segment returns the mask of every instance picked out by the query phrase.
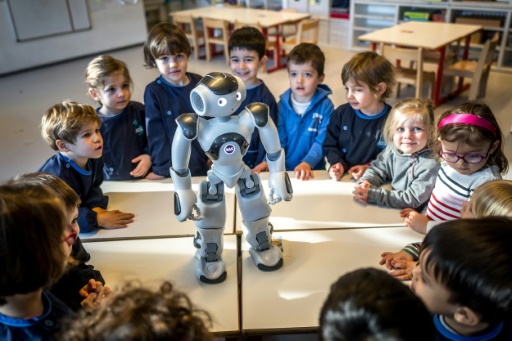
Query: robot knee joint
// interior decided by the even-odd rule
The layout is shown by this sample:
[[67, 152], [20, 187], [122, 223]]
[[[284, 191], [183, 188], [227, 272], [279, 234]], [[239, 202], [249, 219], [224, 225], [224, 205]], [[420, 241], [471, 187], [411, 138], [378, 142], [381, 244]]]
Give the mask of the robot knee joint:
[[220, 202], [224, 200], [224, 188], [223, 183], [215, 184], [213, 184], [209, 182], [203, 182], [200, 184], [201, 188], [201, 201], [205, 203]]
[[260, 184], [257, 177], [255, 177], [251, 174], [248, 178], [238, 180], [238, 184], [240, 191], [240, 195], [243, 197], [247, 197], [258, 193], [261, 191]]

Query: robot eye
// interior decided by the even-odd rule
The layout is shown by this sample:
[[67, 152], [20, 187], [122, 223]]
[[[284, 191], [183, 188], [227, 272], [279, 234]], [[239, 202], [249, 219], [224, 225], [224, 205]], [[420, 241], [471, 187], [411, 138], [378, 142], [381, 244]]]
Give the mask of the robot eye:
[[239, 100], [243, 97], [242, 96], [240, 92], [237, 92], [236, 95], [236, 99]]
[[223, 98], [220, 98], [218, 101], [218, 105], [221, 106], [221, 107], [226, 105], [227, 103], [227, 99]]

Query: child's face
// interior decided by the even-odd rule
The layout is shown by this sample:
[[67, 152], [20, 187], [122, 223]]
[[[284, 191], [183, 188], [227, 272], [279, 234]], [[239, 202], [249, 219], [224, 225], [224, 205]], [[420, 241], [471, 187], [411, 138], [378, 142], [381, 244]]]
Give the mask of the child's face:
[[[493, 154], [497, 147], [498, 141], [492, 142], [485, 142], [476, 147], [466, 143], [456, 142], [449, 142], [439, 138], [441, 145], [441, 152], [444, 153], [456, 154], [459, 158], [459, 160], [455, 162], [447, 162], [448, 165], [462, 175], [469, 175], [482, 169], [487, 163], [489, 156]], [[471, 154], [477, 154], [483, 157], [479, 163], [469, 163], [461, 157], [469, 155]], [[445, 155], [441, 157], [445, 160], [449, 156]]]
[[402, 153], [407, 154], [412, 154], [417, 152], [425, 148], [427, 144], [428, 139], [428, 135], [426, 131], [423, 123], [414, 118], [408, 118], [397, 127], [393, 136], [393, 141], [395, 145]]
[[266, 55], [260, 60], [257, 52], [254, 50], [242, 49], [236, 48], [231, 51], [230, 56], [230, 68], [234, 76], [240, 77], [246, 86], [247, 87], [252, 87], [258, 85], [259, 81], [257, 77], [258, 71], [261, 66], [266, 60]]
[[126, 108], [131, 98], [131, 91], [129, 82], [122, 73], [118, 72], [107, 78], [103, 87], [98, 89], [90, 89], [91, 96], [96, 100], [101, 102], [102, 106], [100, 110], [100, 114], [107, 116], [114, 115], [119, 113]]
[[438, 282], [439, 281], [425, 270], [425, 261], [430, 251], [422, 251], [420, 255], [419, 264], [413, 268], [412, 274], [413, 276], [411, 285], [411, 289], [424, 303], [429, 311], [434, 314], [439, 314], [447, 316], [453, 316], [457, 307], [454, 303], [449, 303], [450, 293], [447, 288]]
[[68, 155], [72, 160], [80, 164], [79, 160], [80, 161], [87, 160], [91, 158], [96, 159], [102, 156], [103, 144], [102, 136], [101, 136], [98, 123], [94, 122], [84, 125], [77, 135], [75, 143], [68, 143], [66, 144]]
[[354, 79], [350, 78], [345, 84], [346, 96], [348, 102], [354, 110], [358, 110], [366, 114], [374, 113], [377, 114], [379, 113], [374, 111], [376, 111], [380, 105], [379, 96], [371, 91], [369, 86], [365, 83], [360, 81], [357, 84]]
[[77, 220], [78, 220], [78, 207], [73, 208], [75, 209], [70, 210], [66, 210], [66, 228], [64, 229], [63, 240], [63, 247], [67, 256], [71, 255], [72, 246], [73, 246], [80, 231]]
[[182, 53], [179, 53], [175, 55], [162, 55], [155, 59], [155, 62], [160, 73], [165, 81], [175, 86], [182, 86], [187, 84], [189, 80], [186, 75], [188, 64], [188, 58], [186, 54]]
[[319, 76], [317, 71], [311, 64], [311, 62], [307, 62], [302, 64], [297, 64], [291, 61], [288, 66], [289, 74], [290, 87], [293, 94], [293, 98], [300, 103], [306, 103], [312, 100], [318, 85], [322, 83], [324, 78], [324, 75]]

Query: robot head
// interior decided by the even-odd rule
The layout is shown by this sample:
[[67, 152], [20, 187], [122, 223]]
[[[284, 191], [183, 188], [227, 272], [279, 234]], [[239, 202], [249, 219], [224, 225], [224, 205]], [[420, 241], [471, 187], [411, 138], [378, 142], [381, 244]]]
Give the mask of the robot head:
[[238, 77], [226, 73], [216, 72], [208, 74], [201, 79], [195, 88], [191, 91], [190, 98], [192, 107], [199, 116], [222, 117], [226, 117], [232, 115], [239, 107], [246, 97], [246, 89], [242, 80]]

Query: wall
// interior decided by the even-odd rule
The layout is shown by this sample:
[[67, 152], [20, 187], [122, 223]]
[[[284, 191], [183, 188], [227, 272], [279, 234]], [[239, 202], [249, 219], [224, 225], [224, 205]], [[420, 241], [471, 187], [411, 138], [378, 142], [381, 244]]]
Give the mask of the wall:
[[[138, 0], [135, 5], [133, 0], [127, 0], [124, 6], [116, 0], [89, 0], [90, 18], [92, 28], [89, 30], [23, 42], [17, 42], [13, 30], [10, 20], [6, 1], [0, 1], [0, 75], [53, 63], [133, 45], [144, 43], [147, 33], [144, 8], [142, 0]], [[94, 6], [90, 5], [94, 1]]]

